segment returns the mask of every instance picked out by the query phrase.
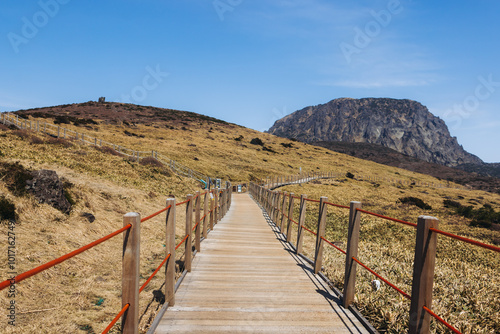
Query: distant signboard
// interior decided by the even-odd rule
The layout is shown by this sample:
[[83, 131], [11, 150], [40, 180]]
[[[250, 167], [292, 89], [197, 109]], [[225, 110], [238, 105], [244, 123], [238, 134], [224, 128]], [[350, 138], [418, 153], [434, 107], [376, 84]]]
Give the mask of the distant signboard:
[[238, 185], [238, 186], [237, 190], [239, 194], [240, 193], [242, 192], [242, 185]]

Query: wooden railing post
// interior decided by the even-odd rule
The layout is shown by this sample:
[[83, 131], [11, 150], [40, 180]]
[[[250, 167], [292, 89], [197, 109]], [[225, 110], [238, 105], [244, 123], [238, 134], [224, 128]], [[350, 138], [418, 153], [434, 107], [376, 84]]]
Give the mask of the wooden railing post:
[[166, 207], [170, 206], [166, 213], [166, 239], [165, 243], [166, 247], [166, 257], [170, 253], [170, 257], [167, 261], [166, 265], [165, 288], [165, 302], [170, 306], [174, 306], [175, 302], [175, 258], [176, 260], [175, 251], [175, 237], [176, 215], [176, 198], [168, 198], [166, 202]]
[[291, 234], [292, 232], [291, 221], [293, 218], [293, 211], [294, 197], [293, 199], [294, 193], [290, 193], [289, 196], [288, 211], [287, 228], [286, 235], [286, 239], [289, 243], [291, 240]]
[[285, 192], [283, 192], [283, 199], [281, 205], [281, 216], [280, 227], [280, 231], [284, 234], [285, 234], [284, 230], [284, 226], [286, 207], [286, 203], [287, 193]]
[[270, 205], [269, 216], [272, 221], [274, 219], [275, 209], [276, 194], [274, 191], [270, 190], [269, 191], [270, 200], [269, 205]]
[[219, 209], [218, 210], [219, 201], [218, 203], [219, 197], [219, 188], [216, 188], [214, 192], [214, 225], [218, 223], [218, 219]]
[[215, 211], [214, 213], [215, 208], [214, 207], [214, 203], [215, 199], [214, 192], [210, 192], [211, 196], [209, 197], [210, 201], [210, 213], [209, 224], [209, 228], [212, 232], [214, 228]]
[[210, 198], [209, 192], [207, 190], [204, 195], [204, 202], [203, 211], [204, 215], [203, 226], [203, 232], [202, 234], [205, 239], [207, 238], [207, 233], [209, 220], [208, 213], [208, 202]]
[[438, 218], [427, 216], [420, 216], [418, 219], [414, 263], [414, 267], [412, 288], [411, 299], [409, 333], [414, 334], [429, 333], [430, 315], [422, 308], [425, 306], [431, 309], [432, 305], [432, 292], [434, 277], [435, 260], [437, 240], [437, 233], [432, 232], [430, 228], [438, 228]]
[[303, 236], [303, 230], [302, 226], [304, 225], [306, 214], [306, 199], [305, 201], [306, 195], [302, 193], [300, 200], [300, 209], [299, 214], [297, 239], [296, 250], [296, 254], [302, 254]]
[[319, 208], [318, 223], [316, 243], [315, 251], [314, 268], [314, 273], [316, 274], [321, 271], [323, 254], [323, 240], [320, 238], [325, 236], [326, 225], [327, 205], [324, 203], [327, 201], [327, 197], [322, 196], [320, 199]]
[[349, 218], [347, 246], [346, 252], [345, 273], [343, 293], [343, 304], [344, 308], [348, 308], [354, 300], [355, 290], [355, 284], [357, 263], [351, 258], [357, 257], [358, 251], [358, 247], [360, 223], [360, 213], [355, 209], [361, 208], [361, 202], [352, 201], [350, 204], [350, 213]]
[[280, 226], [278, 224], [279, 211], [280, 205], [280, 200], [281, 194], [278, 192], [276, 192], [275, 197], [275, 201], [274, 206], [275, 210], [274, 212], [273, 221], [276, 226]]
[[201, 214], [200, 210], [201, 202], [201, 198], [200, 191], [196, 191], [195, 210], [195, 225], [198, 224], [198, 225], [195, 230], [195, 248], [197, 252], [201, 252], [201, 227], [202, 227], [200, 219], [201, 219]]
[[123, 222], [123, 227], [131, 223], [132, 227], [124, 232], [123, 237], [122, 270], [122, 307], [129, 303], [127, 311], [122, 315], [122, 333], [129, 334], [137, 334], [139, 323], [139, 277], [140, 245], [140, 222], [141, 218], [139, 213], [132, 212], [124, 215]]
[[193, 202], [193, 196], [194, 195], [190, 194], [186, 196], [188, 201], [186, 204], [186, 214], [185, 233], [187, 236], [185, 243], [185, 257], [184, 262], [185, 268], [187, 272], [191, 272], [192, 250], [192, 224]]
[[227, 189], [223, 189], [222, 192], [222, 215], [221, 219], [226, 215], [227, 207]]

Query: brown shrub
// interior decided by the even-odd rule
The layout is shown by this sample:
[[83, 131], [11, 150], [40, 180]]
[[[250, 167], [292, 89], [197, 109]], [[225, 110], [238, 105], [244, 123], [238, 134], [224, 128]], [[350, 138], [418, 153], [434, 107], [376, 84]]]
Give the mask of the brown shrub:
[[44, 144], [45, 142], [44, 140], [33, 134], [30, 131], [21, 129], [18, 129], [11, 132], [15, 135], [24, 140], [28, 140], [31, 144]]
[[96, 147], [96, 149], [104, 153], [105, 153], [117, 156], [124, 157], [125, 155], [121, 153], [110, 147], [106, 146], [101, 146], [103, 147]]
[[140, 160], [140, 162], [141, 165], [149, 166], [164, 167], [164, 165], [159, 161], [153, 157], [147, 157]]
[[47, 141], [48, 144], [58, 145], [62, 146], [66, 148], [72, 147], [73, 145], [69, 139], [59, 138], [49, 138]]

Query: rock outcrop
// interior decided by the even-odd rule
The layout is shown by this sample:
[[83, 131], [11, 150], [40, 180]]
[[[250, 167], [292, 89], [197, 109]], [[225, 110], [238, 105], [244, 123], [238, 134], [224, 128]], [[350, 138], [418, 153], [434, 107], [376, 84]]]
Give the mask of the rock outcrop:
[[26, 185], [27, 190], [31, 193], [38, 199], [40, 203], [46, 203], [59, 210], [65, 213], [69, 213], [71, 209], [71, 205], [65, 196], [64, 192], [63, 185], [56, 172], [51, 170], [42, 170], [44, 169], [31, 172], [33, 179], [26, 181], [27, 187]]
[[291, 114], [275, 122], [268, 132], [281, 137], [292, 138], [308, 143], [323, 141], [363, 142], [377, 144], [393, 149], [401, 153], [427, 161], [448, 166], [454, 166], [467, 163], [476, 164], [483, 164], [482, 160], [476, 156], [465, 151], [462, 146], [458, 144], [456, 137], [451, 136], [444, 121], [430, 113], [427, 108], [418, 102], [405, 99], [401, 100], [385, 98], [366, 98], [360, 99], [340, 98], [321, 105], [307, 107]]

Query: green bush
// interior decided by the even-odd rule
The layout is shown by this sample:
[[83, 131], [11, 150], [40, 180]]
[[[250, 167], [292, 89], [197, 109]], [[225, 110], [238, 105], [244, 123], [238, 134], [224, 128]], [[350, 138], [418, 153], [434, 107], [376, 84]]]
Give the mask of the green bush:
[[445, 207], [452, 208], [455, 212], [457, 214], [466, 218], [472, 219], [470, 226], [479, 227], [490, 228], [494, 224], [500, 224], [500, 212], [495, 211], [490, 204], [484, 204], [482, 208], [476, 209], [472, 206], [465, 206], [455, 201], [445, 200], [443, 202]]
[[406, 197], [402, 198], [398, 198], [400, 199], [398, 201], [403, 204], [413, 205], [425, 210], [432, 210], [432, 207], [426, 203], [421, 199], [414, 197]]
[[259, 138], [253, 138], [250, 142], [250, 144], [263, 146], [264, 145], [263, 141]]

